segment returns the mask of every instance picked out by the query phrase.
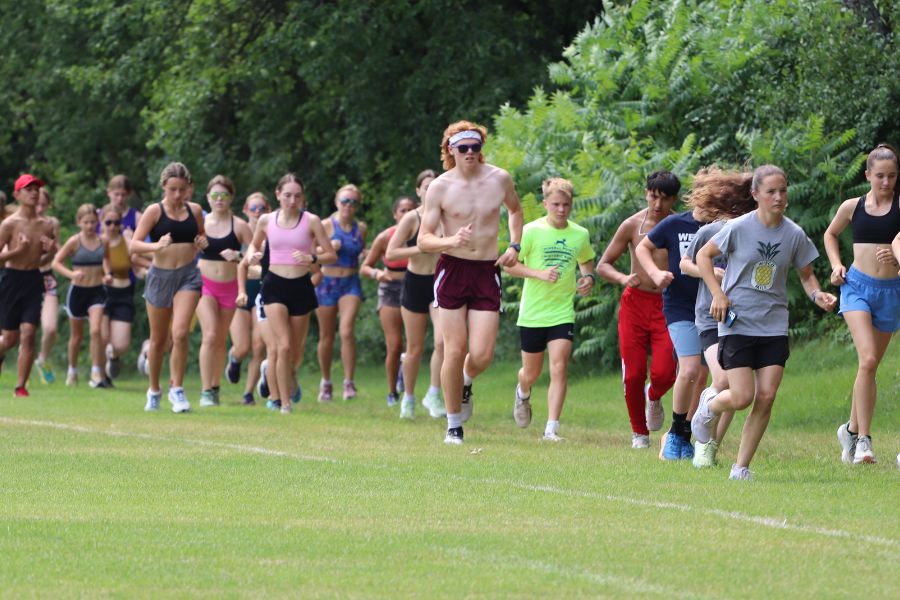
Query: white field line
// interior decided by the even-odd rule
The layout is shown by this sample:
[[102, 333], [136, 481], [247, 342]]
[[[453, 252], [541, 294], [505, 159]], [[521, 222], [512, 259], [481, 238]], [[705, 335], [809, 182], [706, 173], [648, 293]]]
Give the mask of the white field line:
[[[497, 485], [504, 485], [528, 491], [594, 499], [652, 508], [676, 510], [683, 512], [708, 515], [770, 528], [841, 539], [861, 540], [873, 544], [890, 548], [900, 548], [900, 541], [890, 538], [866, 535], [848, 531], [788, 523], [787, 518], [779, 518], [756, 516], [739, 512], [674, 503], [640, 499], [544, 485], [537, 485], [505, 480], [454, 477], [459, 480]], [[126, 437], [168, 442], [174, 442], [205, 447], [217, 448], [266, 456], [292, 458], [298, 460], [339, 464], [345, 462], [331, 457], [301, 454], [269, 449], [263, 447], [219, 442], [208, 440], [98, 429], [49, 421], [20, 419], [0, 417], [0, 423], [53, 428], [61, 430], [119, 437]]]
[[748, 523], [774, 529], [784, 530], [835, 538], [865, 541], [872, 544], [893, 548], [900, 548], [900, 541], [894, 539], [865, 535], [848, 531], [788, 523], [787, 518], [777, 518], [756, 516], [734, 511], [727, 511], [719, 509], [699, 507], [676, 503], [647, 500], [548, 486], [535, 485], [509, 481], [488, 479], [480, 481], [485, 483], [505, 485], [529, 491], [602, 500], [645, 507], [675, 510], [688, 513], [701, 514], [719, 517], [725, 519]]
[[301, 454], [269, 449], [263, 447], [212, 441], [208, 440], [119, 431], [106, 430], [40, 420], [29, 420], [0, 417], [0, 423], [53, 428], [66, 431], [104, 435], [113, 437], [136, 438], [164, 442], [173, 442], [205, 447], [217, 448], [267, 456], [290, 458], [304, 461], [321, 462], [337, 464], [343, 462], [331, 457]]

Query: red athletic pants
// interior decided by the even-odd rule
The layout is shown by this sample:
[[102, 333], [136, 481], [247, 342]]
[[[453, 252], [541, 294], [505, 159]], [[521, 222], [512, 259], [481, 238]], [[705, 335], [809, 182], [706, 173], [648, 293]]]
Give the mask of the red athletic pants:
[[663, 304], [662, 295], [627, 287], [621, 296], [618, 323], [619, 342], [622, 367], [625, 399], [633, 433], [648, 435], [645, 413], [645, 402], [644, 387], [647, 375], [648, 350], [651, 356], [649, 397], [655, 400], [660, 398], [675, 384], [677, 364], [662, 309]]

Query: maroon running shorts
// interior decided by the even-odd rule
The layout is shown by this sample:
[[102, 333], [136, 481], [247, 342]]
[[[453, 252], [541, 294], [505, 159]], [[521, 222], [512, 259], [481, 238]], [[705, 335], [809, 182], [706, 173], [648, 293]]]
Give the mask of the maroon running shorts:
[[468, 260], [444, 254], [441, 254], [436, 266], [434, 278], [435, 305], [441, 308], [454, 310], [466, 306], [472, 310], [499, 312], [501, 296], [500, 269], [493, 260]]

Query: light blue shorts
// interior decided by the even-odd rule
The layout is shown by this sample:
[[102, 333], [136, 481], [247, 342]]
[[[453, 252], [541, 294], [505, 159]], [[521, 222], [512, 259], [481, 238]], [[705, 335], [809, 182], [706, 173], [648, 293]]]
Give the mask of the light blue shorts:
[[701, 355], [702, 351], [700, 339], [695, 323], [692, 321], [679, 321], [666, 325], [677, 356], [682, 357]]
[[873, 325], [876, 329], [888, 333], [893, 333], [900, 330], [900, 277], [888, 279], [879, 279], [871, 277], [859, 271], [854, 266], [848, 270], [844, 283], [841, 287], [839, 314], [852, 311], [864, 311], [870, 313]]

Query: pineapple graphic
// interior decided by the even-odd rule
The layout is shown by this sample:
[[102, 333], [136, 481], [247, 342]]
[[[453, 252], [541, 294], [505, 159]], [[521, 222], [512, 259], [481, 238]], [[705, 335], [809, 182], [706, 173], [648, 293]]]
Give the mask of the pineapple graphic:
[[767, 290], [771, 288], [774, 282], [777, 266], [773, 261], [774, 257], [781, 251], [777, 250], [781, 243], [770, 244], [759, 241], [757, 250], [763, 258], [755, 264], [752, 272], [751, 283], [754, 288], [758, 290]]

